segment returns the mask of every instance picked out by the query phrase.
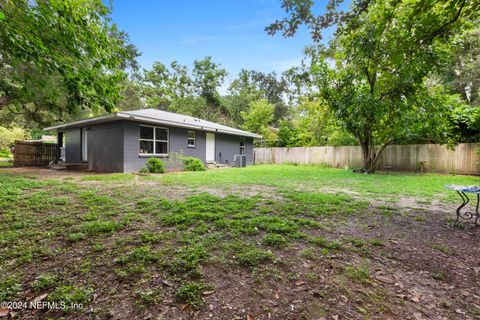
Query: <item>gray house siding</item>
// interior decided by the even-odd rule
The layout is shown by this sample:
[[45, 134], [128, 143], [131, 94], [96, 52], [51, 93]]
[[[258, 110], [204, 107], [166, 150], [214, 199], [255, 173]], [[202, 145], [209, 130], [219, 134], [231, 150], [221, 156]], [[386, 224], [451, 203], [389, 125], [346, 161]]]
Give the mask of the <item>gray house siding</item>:
[[72, 128], [65, 131], [65, 163], [77, 163], [81, 162], [81, 128]]
[[[145, 167], [148, 156], [139, 156], [139, 141], [140, 127], [141, 123], [129, 121], [123, 121], [124, 133], [124, 146], [123, 150], [124, 154], [124, 172], [138, 172], [140, 169]], [[196, 131], [196, 148], [188, 148], [187, 137], [189, 129], [176, 127], [162, 126], [158, 125], [158, 127], [164, 127], [169, 129], [169, 153], [176, 152], [182, 153], [184, 155], [198, 157], [205, 163], [206, 149], [206, 137], [205, 132], [200, 131]], [[143, 124], [147, 126], [153, 126], [150, 124]], [[164, 161], [168, 163], [167, 159]]]
[[123, 150], [124, 132], [123, 124], [120, 122], [110, 122], [112, 123], [107, 123], [89, 126], [87, 136], [88, 141], [87, 154], [89, 169], [101, 172], [123, 172], [124, 168], [123, 164], [124, 156]]
[[[89, 169], [101, 172], [137, 172], [146, 166], [146, 162], [150, 156], [139, 156], [139, 140], [141, 123], [125, 120], [87, 126], [88, 150], [87, 154]], [[175, 152], [182, 153], [183, 155], [196, 157], [206, 163], [206, 132], [195, 130], [196, 147], [188, 147], [188, 133], [191, 129], [176, 127], [157, 125], [157, 127], [164, 127], [169, 129], [169, 153]], [[215, 162], [233, 164], [234, 155], [240, 154], [240, 136], [215, 133]], [[81, 163], [81, 128], [66, 129], [66, 163]], [[253, 138], [246, 137], [245, 142], [245, 149], [247, 157], [247, 164], [253, 164]], [[169, 158], [164, 158], [165, 163], [169, 167]], [[150, 124], [143, 124], [147, 126], [155, 126]]]
[[[223, 134], [215, 133], [215, 161], [219, 163], [228, 164], [232, 165], [234, 160], [234, 156], [240, 154], [240, 139], [243, 137], [232, 135]], [[245, 150], [247, 158], [247, 164], [253, 164], [253, 138], [245, 138]]]

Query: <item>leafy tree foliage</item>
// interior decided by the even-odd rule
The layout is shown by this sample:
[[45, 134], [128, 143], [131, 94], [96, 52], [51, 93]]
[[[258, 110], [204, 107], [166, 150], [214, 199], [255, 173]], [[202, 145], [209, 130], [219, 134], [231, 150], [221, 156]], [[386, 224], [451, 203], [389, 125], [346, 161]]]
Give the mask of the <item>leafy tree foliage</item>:
[[475, 142], [480, 140], [480, 29], [476, 28], [469, 32], [459, 39], [460, 44], [456, 49], [454, 53], [453, 62], [451, 67], [446, 69], [440, 76], [450, 91], [459, 95], [465, 103], [456, 105], [458, 106], [452, 110], [452, 133], [459, 141], [468, 142]]
[[176, 61], [172, 62], [169, 67], [160, 62], [155, 62], [150, 70], [144, 70], [141, 80], [142, 88], [142, 94], [147, 106], [185, 114], [209, 120], [231, 124], [230, 113], [218, 91], [223, 84], [227, 75], [226, 70], [222, 68], [220, 64], [213, 62], [211, 57], [206, 57], [203, 59], [195, 60], [192, 72], [185, 66], [180, 64]]
[[254, 99], [265, 99], [275, 107], [274, 118], [274, 123], [277, 123], [288, 114], [288, 108], [284, 100], [284, 96], [288, 90], [288, 82], [282, 77], [278, 77], [275, 72], [267, 73], [251, 70], [247, 70], [243, 69], [239, 74], [237, 78], [233, 80], [228, 90], [234, 95], [237, 95], [245, 97], [250, 97]]
[[242, 112], [242, 116], [244, 120], [243, 128], [257, 133], [261, 133], [267, 128], [268, 128], [273, 120], [274, 110], [274, 106], [265, 99], [260, 99], [262, 100], [255, 101], [251, 103], [247, 112]]
[[[386, 146], [396, 141], [406, 141], [426, 133], [425, 140], [434, 139], [439, 140], [448, 138], [441, 129], [447, 123], [444, 119], [449, 110], [448, 99], [439, 95], [439, 90], [424, 81], [431, 72], [439, 72], [446, 67], [453, 52], [452, 41], [479, 19], [479, 2], [462, 0], [454, 1], [413, 0], [409, 1], [388, 0], [384, 1], [355, 1], [348, 12], [337, 11], [340, 1], [329, 0], [325, 14], [316, 17], [312, 12], [313, 1], [308, 0], [292, 1], [284, 0], [283, 5], [289, 16], [267, 27], [267, 31], [272, 34], [281, 31], [284, 36], [293, 36], [302, 23], [311, 28], [313, 40], [321, 40], [321, 29], [337, 24], [337, 29], [328, 49], [321, 51], [318, 62], [313, 65], [311, 71], [319, 91], [319, 97], [329, 108], [343, 127], [354, 136], [363, 150], [365, 171], [374, 172], [379, 158]], [[425, 127], [433, 129], [426, 132]]]
[[244, 121], [242, 128], [257, 133], [262, 134], [267, 145], [271, 146], [276, 144], [277, 137], [276, 130], [271, 127], [272, 122], [274, 118], [274, 113], [275, 109], [274, 105], [270, 103], [265, 99], [260, 99], [250, 103], [248, 111], [241, 113]]
[[7, 149], [14, 144], [15, 140], [21, 140], [27, 138], [28, 134], [26, 130], [22, 128], [18, 127], [14, 127], [8, 128], [0, 126], [0, 151], [6, 150]]
[[111, 111], [120, 98], [120, 88], [127, 75], [125, 68], [136, 68], [135, 59], [138, 53], [134, 46], [130, 44], [127, 35], [119, 30], [109, 17], [109, 9], [99, 0], [79, 0], [63, 1], [59, 0], [37, 1], [18, 0], [14, 1], [0, 1], [0, 110], [4, 119], [12, 115], [25, 117], [25, 121], [43, 124], [53, 122], [48, 118], [63, 119], [65, 115], [77, 114], [84, 110], [100, 110]]
[[221, 67], [221, 65], [216, 63], [212, 61], [212, 57], [208, 56], [203, 59], [194, 61], [193, 76], [194, 81], [196, 90], [198, 94], [206, 99], [208, 103], [218, 104], [218, 89], [224, 82], [225, 78], [227, 74], [226, 70]]
[[173, 61], [169, 68], [160, 62], [155, 62], [153, 65], [151, 70], [144, 70], [143, 77], [143, 95], [145, 98], [147, 106], [152, 107], [157, 107], [163, 109], [167, 109], [170, 104], [177, 98], [184, 98], [193, 94], [194, 87], [192, 78], [190, 76], [187, 67], [180, 65], [177, 61]]

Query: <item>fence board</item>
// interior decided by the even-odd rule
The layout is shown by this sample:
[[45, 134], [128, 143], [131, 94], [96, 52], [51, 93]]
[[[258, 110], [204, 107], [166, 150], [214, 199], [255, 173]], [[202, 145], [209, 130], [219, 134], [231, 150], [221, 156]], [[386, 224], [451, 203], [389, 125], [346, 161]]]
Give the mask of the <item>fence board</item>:
[[51, 143], [47, 143], [36, 141], [16, 141], [15, 145], [14, 162], [14, 167], [29, 166], [47, 166], [50, 162], [55, 160], [57, 155], [57, 144]]
[[[379, 164], [379, 170], [384, 166], [392, 166], [392, 170], [399, 171], [408, 171], [413, 172], [418, 171], [420, 167], [420, 163], [425, 163], [425, 170], [428, 172], [449, 173], [466, 174], [480, 174], [480, 156], [476, 151], [480, 146], [480, 144], [470, 143], [458, 144], [454, 151], [443, 145], [429, 144], [401, 145], [394, 145], [388, 146], [382, 155]], [[277, 164], [286, 163], [309, 164], [325, 164], [334, 167], [340, 167], [357, 168], [362, 166], [362, 152], [360, 146], [345, 146], [337, 147], [326, 146], [322, 147], [304, 147], [282, 148], [254, 148], [254, 154], [255, 164]]]

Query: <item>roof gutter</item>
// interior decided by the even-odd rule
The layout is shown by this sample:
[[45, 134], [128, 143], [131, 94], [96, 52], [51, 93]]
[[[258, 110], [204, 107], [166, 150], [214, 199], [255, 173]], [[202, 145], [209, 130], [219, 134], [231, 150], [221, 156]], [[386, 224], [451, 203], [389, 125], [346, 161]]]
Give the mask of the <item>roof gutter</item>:
[[118, 117], [118, 113], [114, 113], [110, 114], [93, 118], [86, 119], [80, 120], [65, 124], [53, 126], [45, 128], [44, 127], [44, 131], [51, 131], [59, 129], [64, 129], [69, 127], [81, 125], [83, 124], [94, 123], [98, 121], [107, 120], [113, 120]]

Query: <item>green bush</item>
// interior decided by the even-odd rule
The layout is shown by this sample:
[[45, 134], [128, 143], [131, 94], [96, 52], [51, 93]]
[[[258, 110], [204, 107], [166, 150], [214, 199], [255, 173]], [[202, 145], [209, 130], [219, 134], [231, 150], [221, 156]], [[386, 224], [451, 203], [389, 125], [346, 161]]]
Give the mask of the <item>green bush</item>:
[[206, 169], [203, 163], [200, 159], [193, 157], [185, 157], [182, 159], [184, 166], [184, 170], [187, 171], [205, 171]]
[[0, 149], [0, 158], [12, 158], [13, 156], [10, 151], [6, 148], [4, 149]]
[[153, 157], [148, 159], [146, 165], [149, 173], [164, 173], [165, 171], [165, 167], [163, 161], [157, 158], [156, 158]]

